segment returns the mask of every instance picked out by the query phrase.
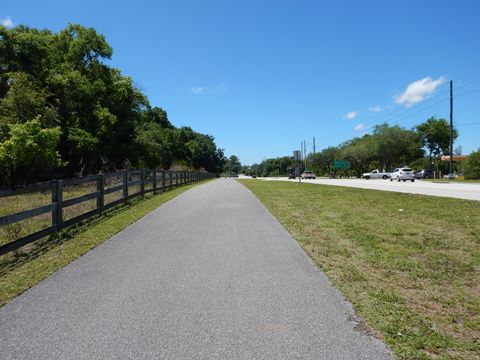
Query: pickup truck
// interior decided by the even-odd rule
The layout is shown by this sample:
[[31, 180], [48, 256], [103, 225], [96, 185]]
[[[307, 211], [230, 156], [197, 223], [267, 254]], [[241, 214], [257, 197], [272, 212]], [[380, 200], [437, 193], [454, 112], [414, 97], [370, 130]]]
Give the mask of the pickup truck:
[[378, 178], [387, 179], [389, 178], [391, 174], [389, 173], [381, 172], [378, 170], [374, 170], [371, 172], [362, 174], [362, 178], [367, 179], [367, 180], [371, 178]]

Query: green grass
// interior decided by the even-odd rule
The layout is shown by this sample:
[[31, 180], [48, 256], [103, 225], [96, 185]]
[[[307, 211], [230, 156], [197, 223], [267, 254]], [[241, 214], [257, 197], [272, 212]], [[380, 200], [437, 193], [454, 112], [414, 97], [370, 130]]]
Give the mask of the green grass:
[[388, 344], [399, 358], [412, 359], [480, 359], [480, 202], [454, 199], [321, 185], [253, 180], [239, 181], [252, 191], [301, 245], [307, 253], [341, 291], [376, 334]]
[[161, 194], [149, 194], [143, 198], [139, 197], [102, 215], [93, 217], [82, 224], [70, 228], [55, 236], [42, 240], [23, 248], [16, 254], [10, 253], [0, 257], [0, 307], [43, 279], [84, 254], [152, 211], [173, 198], [197, 185], [197, 184], [183, 186]]

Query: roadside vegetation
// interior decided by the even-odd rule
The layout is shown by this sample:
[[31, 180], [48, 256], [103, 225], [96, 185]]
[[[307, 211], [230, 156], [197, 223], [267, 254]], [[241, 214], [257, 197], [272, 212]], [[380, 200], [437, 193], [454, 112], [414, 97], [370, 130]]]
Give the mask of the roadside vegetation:
[[473, 201], [320, 185], [250, 180], [241, 180], [264, 204], [299, 243], [313, 260], [328, 276], [336, 286], [354, 306], [358, 314], [374, 332], [388, 344], [400, 359], [479, 359], [480, 352], [480, 203]]
[[[101, 215], [96, 216], [80, 224], [64, 230], [58, 234], [25, 246], [18, 250], [0, 257], [0, 307], [48, 276], [92, 249], [155, 209], [178, 195], [199, 184], [196, 184], [183, 186], [160, 194], [149, 193], [143, 197], [136, 198], [123, 205], [117, 206]], [[29, 224], [38, 227], [39, 223]], [[38, 196], [37, 200], [41, 202], [42, 198]]]
[[189, 127], [174, 127], [165, 110], [151, 105], [146, 95], [134, 84], [134, 80], [107, 64], [114, 52], [105, 38], [94, 29], [71, 23], [66, 28], [56, 33], [48, 30], [40, 30], [24, 26], [16, 26], [10, 29], [0, 25], [0, 186], [7, 186], [63, 178], [130, 168], [169, 168], [174, 165], [186, 168], [218, 173], [222, 171], [224, 160], [223, 150], [218, 149], [211, 135], [198, 133]]
[[[301, 172], [305, 170], [305, 163], [307, 169], [315, 172], [318, 176], [353, 177], [361, 177], [362, 173], [377, 169], [388, 171], [398, 167], [408, 166], [415, 170], [428, 169], [436, 170], [437, 174], [449, 174], [449, 162], [440, 160], [442, 155], [449, 155], [450, 131], [448, 121], [432, 117], [412, 129], [406, 129], [396, 125], [381, 124], [373, 127], [372, 133], [351, 139], [337, 146], [330, 146], [314, 154], [310, 152], [301, 164]], [[248, 175], [267, 176], [286, 176], [295, 169], [296, 163], [291, 155], [275, 158], [265, 159], [261, 163], [243, 167], [241, 171]], [[471, 153], [467, 160], [459, 161], [454, 161], [454, 172], [465, 175], [465, 179], [480, 179], [480, 149]], [[348, 160], [350, 167], [346, 170], [335, 169], [334, 160]], [[460, 155], [463, 147], [459, 146], [454, 149], [454, 155]], [[459, 134], [456, 129], [453, 134], [455, 140]]]

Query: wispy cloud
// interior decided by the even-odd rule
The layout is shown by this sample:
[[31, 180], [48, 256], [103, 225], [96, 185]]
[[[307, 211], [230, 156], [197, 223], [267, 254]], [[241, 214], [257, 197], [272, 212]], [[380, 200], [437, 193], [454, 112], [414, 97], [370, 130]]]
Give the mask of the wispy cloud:
[[358, 112], [354, 111], [353, 111], [346, 113], [344, 116], [345, 119], [351, 120], [355, 119], [358, 115]]
[[383, 110], [383, 108], [382, 108], [378, 105], [374, 106], [369, 107], [368, 111], [369, 110], [371, 112], [382, 112]]
[[0, 24], [8, 28], [10, 28], [14, 27], [14, 23], [13, 22], [9, 16], [8, 16], [5, 18], [0, 19]]
[[212, 87], [197, 86], [193, 86], [190, 88], [190, 92], [195, 95], [216, 94], [222, 94], [228, 91], [226, 84], [222, 83]]
[[360, 131], [364, 129], [365, 129], [365, 124], [359, 124], [355, 126], [354, 130], [356, 131]]
[[410, 107], [417, 103], [422, 101], [430, 97], [435, 91], [439, 87], [447, 80], [443, 77], [434, 80], [430, 77], [425, 77], [425, 78], [415, 81], [411, 83], [406, 87], [405, 91], [398, 95], [393, 97], [397, 104], [401, 104], [407, 107]]
[[193, 86], [192, 88], [191, 86], [190, 92], [193, 94], [197, 95], [201, 94], [205, 94], [205, 88], [204, 88], [200, 86], [196, 87], [198, 86]]

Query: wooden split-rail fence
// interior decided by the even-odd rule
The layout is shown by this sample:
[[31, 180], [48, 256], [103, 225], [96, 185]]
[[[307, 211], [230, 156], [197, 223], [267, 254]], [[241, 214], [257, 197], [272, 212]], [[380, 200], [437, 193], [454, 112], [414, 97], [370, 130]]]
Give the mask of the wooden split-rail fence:
[[[70, 179], [57, 180], [9, 189], [0, 189], [0, 205], [8, 206], [7, 198], [35, 192], [51, 192], [51, 202], [45, 205], [7, 215], [0, 216], [0, 229], [7, 227], [24, 220], [51, 212], [51, 221], [48, 226], [7, 243], [0, 244], [0, 256], [17, 249], [65, 228], [78, 223], [103, 212], [130, 199], [152, 192], [162, 192], [181, 185], [189, 184], [216, 176], [207, 172], [176, 171], [149, 169], [142, 169], [134, 171], [122, 171]], [[64, 187], [80, 185], [86, 183], [96, 183], [96, 190], [92, 192], [64, 200]], [[92, 209], [74, 216], [68, 219], [64, 219], [64, 212], [66, 208], [96, 199], [96, 206]], [[106, 203], [105, 195], [119, 193], [119, 198]], [[107, 181], [114, 177], [117, 181]], [[2, 209], [1, 214], [5, 213], [7, 209]]]

